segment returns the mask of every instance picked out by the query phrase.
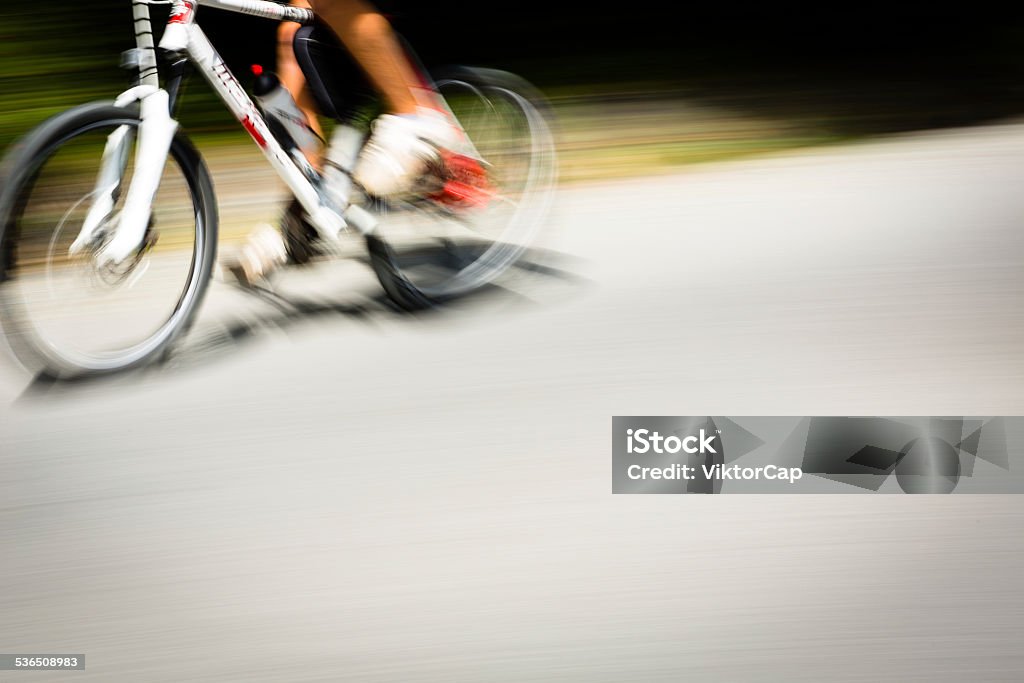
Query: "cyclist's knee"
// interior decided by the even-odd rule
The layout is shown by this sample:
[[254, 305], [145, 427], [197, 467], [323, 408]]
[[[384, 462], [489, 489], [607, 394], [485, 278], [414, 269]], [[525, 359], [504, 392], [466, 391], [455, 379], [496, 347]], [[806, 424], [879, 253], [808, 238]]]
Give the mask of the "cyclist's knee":
[[390, 24], [384, 16], [374, 10], [357, 14], [352, 18], [352, 22], [354, 31], [365, 34], [376, 35], [384, 31], [390, 30]]

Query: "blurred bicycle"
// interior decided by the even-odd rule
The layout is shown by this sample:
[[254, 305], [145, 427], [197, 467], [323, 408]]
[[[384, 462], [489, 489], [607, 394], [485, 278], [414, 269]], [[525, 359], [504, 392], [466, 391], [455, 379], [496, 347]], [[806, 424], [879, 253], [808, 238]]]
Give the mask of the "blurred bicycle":
[[[300, 236], [328, 255], [338, 253], [339, 235], [351, 231], [365, 239], [374, 272], [392, 301], [406, 309], [430, 307], [475, 290], [499, 277], [523, 255], [545, 220], [556, 181], [556, 157], [548, 107], [540, 94], [520, 77], [494, 70], [460, 67], [428, 74], [409, 53], [418, 79], [459, 133], [440, 144], [404, 188], [387, 187], [358, 170], [386, 118], [378, 115], [370, 144], [359, 122], [374, 94], [354, 80], [345, 48], [311, 10], [262, 0], [133, 0], [137, 45], [124, 62], [138, 73], [137, 84], [112, 101], [87, 104], [55, 116], [25, 137], [6, 157], [0, 190], [0, 315], [12, 347], [26, 366], [60, 377], [112, 372], [142, 365], [164, 356], [189, 328], [207, 289], [216, 260], [218, 217], [216, 196], [205, 162], [174, 119], [181, 84], [189, 65], [199, 71], [253, 139], [294, 197], [294, 225], [308, 232]], [[303, 25], [294, 36], [295, 53], [320, 112], [337, 122], [324, 163], [310, 163], [310, 126], [272, 73], [256, 73], [256, 105], [195, 21], [199, 5]], [[158, 48], [151, 37], [150, 5], [172, 5], [167, 27]]]

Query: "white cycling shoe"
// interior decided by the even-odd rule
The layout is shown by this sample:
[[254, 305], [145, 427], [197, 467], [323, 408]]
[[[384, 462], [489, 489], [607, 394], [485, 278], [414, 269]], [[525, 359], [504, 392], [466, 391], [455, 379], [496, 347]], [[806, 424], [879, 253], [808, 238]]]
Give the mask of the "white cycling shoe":
[[227, 254], [220, 262], [224, 273], [233, 275], [240, 285], [251, 287], [265, 279], [283, 265], [289, 264], [304, 265], [324, 252], [317, 242], [316, 229], [306, 221], [302, 206], [294, 199], [283, 214], [278, 227], [263, 223], [250, 233], [246, 242], [241, 248]]
[[280, 230], [268, 224], [261, 224], [249, 234], [246, 242], [239, 250], [222, 259], [221, 265], [224, 272], [233, 276], [239, 284], [245, 287], [252, 287], [289, 261], [285, 242]]
[[411, 191], [417, 178], [422, 175], [431, 161], [437, 158], [441, 149], [453, 149], [462, 139], [461, 131], [443, 112], [420, 107], [415, 115], [382, 115], [373, 124], [371, 137], [360, 154], [353, 171], [353, 177], [369, 194], [379, 197], [389, 197]]

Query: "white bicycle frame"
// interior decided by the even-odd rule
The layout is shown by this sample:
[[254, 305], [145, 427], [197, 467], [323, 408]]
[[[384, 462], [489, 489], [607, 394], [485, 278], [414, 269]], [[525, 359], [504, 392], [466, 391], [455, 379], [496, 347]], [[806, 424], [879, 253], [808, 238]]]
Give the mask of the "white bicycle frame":
[[[207, 6], [278, 21], [290, 21], [306, 24], [314, 21], [316, 15], [310, 10], [281, 5], [265, 0], [132, 0], [134, 16], [140, 83], [117, 98], [116, 105], [123, 107], [140, 102], [140, 121], [135, 159], [135, 171], [112, 237], [96, 255], [100, 264], [121, 263], [137, 251], [143, 242], [163, 170], [178, 123], [171, 117], [169, 93], [160, 86], [149, 12], [150, 4], [171, 5], [170, 17], [159, 47], [167, 54], [185, 56], [200, 72], [253, 139], [306, 212], [310, 222], [325, 239], [336, 240], [340, 231], [350, 225], [366, 235], [376, 229], [376, 221], [370, 213], [348, 202], [348, 197], [329, 196], [311, 182], [299, 165], [307, 163], [301, 158], [293, 158], [272, 133], [261, 113], [195, 21], [198, 6]], [[129, 126], [122, 126], [108, 137], [91, 205], [79, 235], [71, 247], [73, 253], [92, 243], [100, 227], [110, 220], [120, 192], [132, 136]], [[354, 161], [362, 136], [348, 135], [355, 147], [344, 152]]]

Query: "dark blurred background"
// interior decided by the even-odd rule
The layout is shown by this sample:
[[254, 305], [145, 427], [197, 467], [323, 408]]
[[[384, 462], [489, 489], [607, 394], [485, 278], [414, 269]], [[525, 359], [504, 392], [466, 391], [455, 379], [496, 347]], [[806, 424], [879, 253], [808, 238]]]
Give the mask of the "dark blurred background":
[[[517, 71], [543, 87], [554, 99], [601, 104], [613, 101], [670, 99], [724, 108], [747, 115], [801, 123], [801, 139], [828, 141], [881, 133], [983, 122], [1024, 113], [1024, 18], [1021, 13], [979, 4], [942, 7], [931, 3], [833, 4], [790, 2], [732, 3], [622, 3], [616, 6], [577, 2], [541, 3], [451, 0], [446, 2], [389, 2], [381, 4], [428, 65], [455, 62], [495, 66]], [[48, 115], [82, 101], [115, 93], [127, 80], [117, 67], [119, 53], [133, 44], [129, 0], [89, 0], [87, 12], [81, 0], [50, 0], [32, 5], [5, 4], [0, 22], [0, 143], [4, 146]], [[251, 62], [273, 63], [274, 23], [205, 8], [199, 18], [230, 65], [241, 71]], [[195, 79], [182, 120], [194, 132], [227, 130], [235, 124]], [[167, 8], [158, 6], [151, 10], [159, 33]]]

